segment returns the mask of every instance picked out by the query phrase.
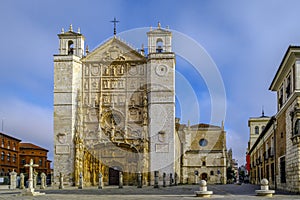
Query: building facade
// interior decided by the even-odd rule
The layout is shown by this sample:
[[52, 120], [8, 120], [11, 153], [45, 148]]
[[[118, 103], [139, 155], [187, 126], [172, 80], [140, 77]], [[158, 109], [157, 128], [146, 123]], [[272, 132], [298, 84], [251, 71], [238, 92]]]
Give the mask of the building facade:
[[30, 159], [33, 159], [34, 163], [38, 165], [38, 167], [35, 167], [34, 170], [36, 172], [39, 174], [44, 173], [47, 175], [49, 175], [51, 174], [51, 170], [50, 165], [51, 165], [51, 161], [47, 159], [47, 156], [48, 150], [33, 144], [29, 143], [20, 143], [20, 149], [19, 153], [20, 165], [19, 164], [20, 173], [29, 173], [29, 169], [28, 167], [24, 167], [24, 165], [30, 163]]
[[0, 132], [0, 143], [1, 141], [0, 151], [1, 155], [0, 160], [0, 176], [8, 176], [10, 172], [14, 171], [13, 170], [18, 173], [19, 173], [19, 144], [21, 140], [18, 139], [14, 137], [8, 135], [4, 133]]
[[210, 184], [226, 184], [227, 153], [226, 144], [226, 132], [224, 131], [224, 127], [215, 126], [206, 124], [199, 124], [190, 126], [189, 124], [187, 125], [180, 125], [178, 128], [178, 133], [181, 140], [182, 145], [181, 174], [181, 183], [197, 184], [197, 181], [206, 180]]
[[54, 56], [54, 142], [55, 146], [54, 159], [54, 179], [57, 184], [60, 173], [64, 174], [66, 184], [79, 185], [79, 175], [83, 175], [85, 185], [95, 185], [98, 180], [99, 173], [101, 173], [105, 184], [113, 185], [119, 183], [119, 172], [123, 173], [124, 184], [136, 184], [136, 176], [139, 171], [143, 174], [143, 184], [149, 184], [154, 181], [153, 172], [158, 171], [162, 173], [172, 174], [179, 173], [176, 156], [175, 146], [176, 142], [175, 123], [175, 55], [172, 51], [172, 33], [158, 24], [157, 28], [151, 30], [147, 33], [148, 41], [148, 54], [144, 55], [144, 49], [137, 51], [121, 40], [114, 36], [91, 52], [84, 52], [84, 36], [79, 32], [74, 32], [71, 25], [68, 32], [62, 31], [59, 35], [59, 53]]
[[300, 111], [300, 47], [296, 46], [290, 46], [287, 51], [271, 84], [269, 89], [277, 93], [277, 112], [274, 117], [270, 119], [266, 128], [249, 151], [251, 159], [251, 179], [253, 183], [257, 183], [262, 178], [270, 178], [272, 187], [294, 192], [300, 192]]

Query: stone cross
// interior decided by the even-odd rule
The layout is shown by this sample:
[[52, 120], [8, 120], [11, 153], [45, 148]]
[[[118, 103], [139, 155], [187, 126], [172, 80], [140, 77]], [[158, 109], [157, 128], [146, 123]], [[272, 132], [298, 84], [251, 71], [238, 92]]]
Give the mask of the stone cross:
[[166, 173], [163, 173], [163, 187], [166, 187]]
[[99, 184], [98, 189], [102, 189], [103, 187], [103, 176], [101, 172], [99, 174]]
[[46, 187], [46, 175], [43, 171], [43, 173], [41, 173], [41, 184], [40, 189], [45, 189]]
[[137, 176], [138, 180], [137, 188], [142, 188], [142, 176], [141, 172], [138, 172], [138, 176], [137, 174], [138, 178]]
[[24, 189], [25, 188], [24, 185], [24, 174], [22, 173], [20, 173], [20, 189]]
[[119, 172], [119, 188], [123, 188], [123, 173], [121, 172]]
[[25, 164], [24, 167], [29, 167], [29, 174], [28, 185], [28, 189], [31, 190], [33, 189], [33, 169], [34, 167], [38, 167], [39, 165], [33, 163], [33, 159], [30, 159], [30, 163], [29, 164]]
[[10, 189], [14, 189], [12, 190], [16, 189], [16, 183], [17, 179], [15, 178], [17, 178], [17, 174], [14, 170], [14, 168], [12, 172], [10, 172]]
[[159, 171], [154, 171], [154, 188], [159, 188], [159, 186], [158, 182], [159, 180], [158, 181], [159, 178]]

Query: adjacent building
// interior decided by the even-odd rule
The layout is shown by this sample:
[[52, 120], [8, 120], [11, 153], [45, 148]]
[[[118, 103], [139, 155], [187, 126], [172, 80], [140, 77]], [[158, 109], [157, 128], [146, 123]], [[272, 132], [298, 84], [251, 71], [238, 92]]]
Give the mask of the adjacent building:
[[269, 178], [272, 187], [294, 192], [300, 192], [300, 46], [290, 46], [287, 50], [276, 74], [271, 84], [269, 89], [277, 93], [277, 113], [270, 119], [265, 128], [253, 145], [249, 150], [251, 166], [251, 183], [258, 183], [263, 178]]
[[19, 173], [19, 144], [21, 140], [6, 134], [2, 132], [0, 132], [0, 143], [1, 141], [0, 151], [1, 155], [0, 160], [0, 176], [8, 176], [10, 172], [14, 171], [13, 170], [18, 173]]
[[178, 125], [178, 133], [180, 137], [182, 146], [181, 171], [181, 183], [186, 183], [191, 184], [196, 183], [197, 180], [206, 180], [210, 184], [226, 184], [226, 161], [227, 157], [226, 140], [226, 133], [223, 126], [222, 127], [201, 123], [203, 124], [189, 125]]
[[6, 134], [0, 131], [0, 143], [1, 141], [0, 151], [1, 155], [0, 160], [0, 177], [9, 176], [10, 172], [14, 171], [18, 173], [28, 173], [29, 169], [24, 167], [24, 165], [29, 163], [32, 158], [35, 164], [39, 164], [39, 167], [35, 168], [35, 171], [39, 173], [43, 172], [48, 175], [52, 174], [51, 173], [51, 166], [50, 168], [51, 161], [47, 160], [47, 156], [48, 150], [40, 147], [36, 145], [29, 143], [22, 143], [21, 140]]
[[34, 163], [38, 165], [38, 167], [34, 168], [35, 172], [39, 173], [51, 174], [51, 169], [50, 167], [51, 161], [47, 159], [47, 156], [48, 150], [38, 146], [31, 143], [20, 143], [20, 152], [19, 150], [20, 166], [19, 164], [20, 173], [29, 173], [29, 169], [28, 167], [24, 167], [24, 165], [30, 163], [30, 159], [33, 159]]

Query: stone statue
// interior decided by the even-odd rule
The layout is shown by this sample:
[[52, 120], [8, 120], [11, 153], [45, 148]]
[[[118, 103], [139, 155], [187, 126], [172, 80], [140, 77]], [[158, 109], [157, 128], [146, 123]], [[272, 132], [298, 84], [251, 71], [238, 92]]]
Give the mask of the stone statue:
[[23, 173], [21, 173], [20, 176], [20, 189], [24, 189], [25, 188], [24, 185], [24, 178], [25, 178]]
[[41, 174], [41, 184], [40, 189], [45, 189], [46, 187], [46, 175], [43, 171]]

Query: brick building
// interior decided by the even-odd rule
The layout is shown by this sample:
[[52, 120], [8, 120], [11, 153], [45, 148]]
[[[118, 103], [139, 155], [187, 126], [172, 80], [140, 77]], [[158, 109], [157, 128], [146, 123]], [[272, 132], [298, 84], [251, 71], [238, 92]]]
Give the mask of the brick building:
[[0, 150], [0, 176], [8, 176], [10, 172], [14, 170], [15, 172], [19, 173], [19, 144], [21, 140], [3, 133], [4, 132], [0, 132], [0, 143], [1, 141]]
[[48, 160], [47, 157], [48, 150], [33, 144], [29, 143], [20, 143], [20, 151], [19, 155], [20, 159], [20, 164], [19, 169], [20, 167], [20, 172], [24, 173], [28, 173], [28, 171], [29, 169], [24, 167], [24, 165], [30, 162], [30, 159], [33, 159], [34, 163], [40, 165], [34, 169], [35, 171], [39, 173], [39, 174], [43, 172], [46, 174], [50, 174], [51, 172], [50, 165], [51, 163], [52, 162]]

